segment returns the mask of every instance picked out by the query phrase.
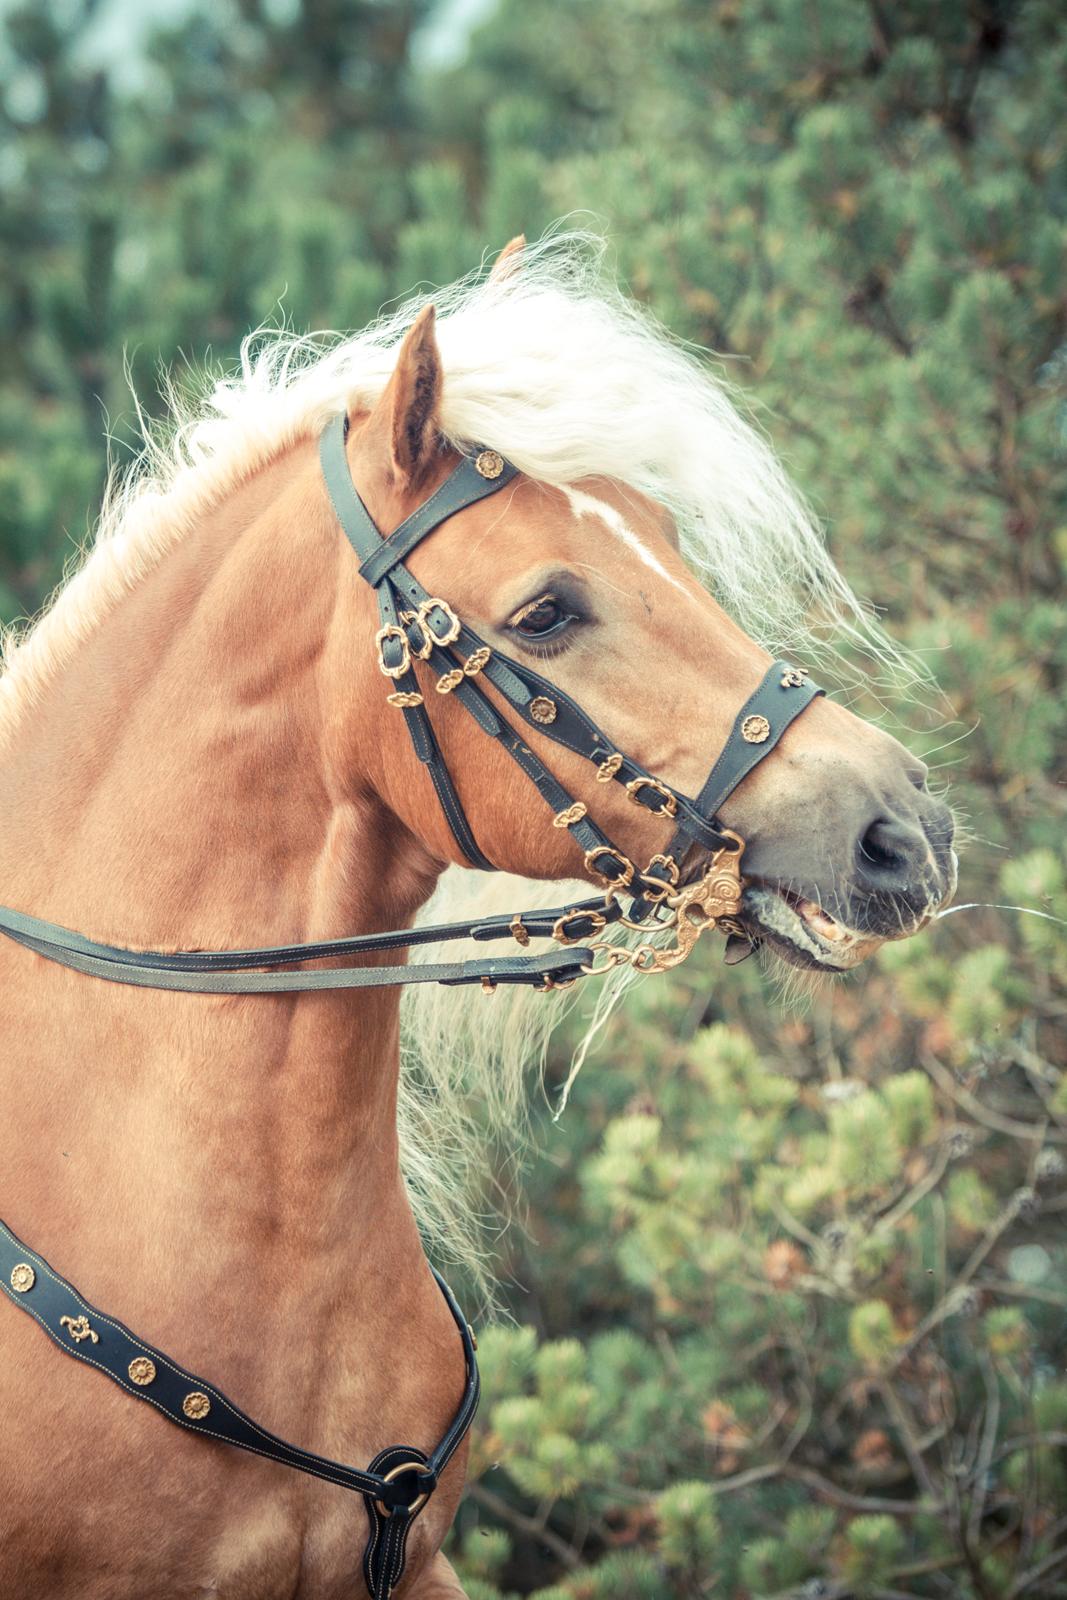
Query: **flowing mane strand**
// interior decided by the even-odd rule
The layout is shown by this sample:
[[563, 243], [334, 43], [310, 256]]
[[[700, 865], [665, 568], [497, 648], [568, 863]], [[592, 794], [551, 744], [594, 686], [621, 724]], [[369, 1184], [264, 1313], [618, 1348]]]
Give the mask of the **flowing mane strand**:
[[[391, 375], [398, 343], [420, 309], [432, 301], [445, 376], [441, 420], [446, 437], [461, 450], [476, 442], [498, 449], [529, 476], [564, 488], [590, 476], [613, 478], [654, 498], [672, 512], [687, 560], [729, 612], [770, 651], [842, 666], [833, 639], [843, 639], [896, 680], [916, 676], [839, 574], [804, 503], [723, 379], [604, 279], [599, 241], [581, 233], [557, 233], [525, 248], [519, 269], [490, 282], [480, 273], [407, 301], [354, 336], [262, 331], [245, 340], [236, 372], [215, 381], [197, 401], [170, 390], [171, 419], [144, 425], [146, 446], [134, 468], [113, 477], [92, 551], [35, 627], [5, 640], [6, 673], [0, 681], [0, 718], [9, 726], [98, 620], [208, 509], [292, 442], [316, 431], [344, 406], [373, 406]], [[479, 1215], [489, 1140], [520, 1145], [526, 1110], [526, 1070], [542, 1053], [562, 1007], [516, 988], [487, 1006], [480, 994], [426, 988], [406, 994], [399, 1116], [404, 1169], [427, 1243], [486, 1289], [485, 1226]], [[424, 914], [428, 917], [560, 902], [567, 889], [452, 869]], [[584, 1034], [579, 1058], [628, 981], [620, 977], [603, 989]]]

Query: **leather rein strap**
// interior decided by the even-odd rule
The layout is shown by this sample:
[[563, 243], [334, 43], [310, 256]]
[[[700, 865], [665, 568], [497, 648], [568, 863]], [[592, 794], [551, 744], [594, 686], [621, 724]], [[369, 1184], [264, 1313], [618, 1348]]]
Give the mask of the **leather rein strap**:
[[[299, 944], [228, 950], [145, 951], [106, 944], [29, 914], [0, 906], [0, 932], [30, 951], [82, 974], [135, 986], [203, 994], [268, 994], [356, 989], [416, 983], [528, 984], [551, 990], [627, 960], [640, 971], [659, 971], [685, 958], [703, 927], [728, 921], [740, 902], [742, 840], [716, 820], [722, 803], [822, 690], [786, 662], [775, 662], [741, 712], [698, 797], [689, 799], [617, 748], [575, 701], [528, 666], [491, 648], [458, 617], [446, 600], [429, 594], [406, 569], [405, 558], [446, 519], [513, 482], [518, 470], [492, 449], [466, 456], [432, 496], [386, 538], [380, 534], [351, 481], [346, 454], [347, 416], [328, 423], [319, 445], [324, 478], [337, 518], [360, 560], [359, 572], [377, 594], [381, 625], [375, 639], [380, 669], [393, 685], [387, 699], [401, 710], [417, 757], [425, 765], [463, 858], [484, 870], [496, 869], [478, 845], [437, 742], [413, 663], [419, 659], [437, 672], [435, 691], [455, 698], [520, 767], [583, 853], [584, 868], [606, 886], [606, 894], [548, 910]], [[0, 1222], [0, 1289], [69, 1354], [97, 1369], [180, 1425], [362, 1494], [371, 1524], [363, 1565], [371, 1600], [388, 1600], [403, 1573], [408, 1531], [470, 1426], [480, 1392], [473, 1336], [443, 1278], [433, 1272], [462, 1338], [466, 1372], [464, 1391], [450, 1428], [430, 1455], [409, 1445], [388, 1447], [362, 1471], [304, 1450], [263, 1429], [214, 1386], [183, 1368], [99, 1310]], [[479, 678], [530, 728], [594, 763], [597, 783], [620, 782], [633, 802], [677, 824], [670, 847], [639, 870], [610, 840], [481, 687]], [[541, 955], [508, 955], [412, 965], [346, 965], [291, 971], [294, 963], [373, 955], [467, 937], [479, 942], [551, 938], [564, 948]], [[632, 927], [674, 926], [676, 949], [597, 943], [595, 936], [618, 920]], [[694, 846], [710, 855], [710, 864], [694, 887], [680, 882], [684, 859]], [[624, 890], [632, 898], [626, 915], [617, 896]]]

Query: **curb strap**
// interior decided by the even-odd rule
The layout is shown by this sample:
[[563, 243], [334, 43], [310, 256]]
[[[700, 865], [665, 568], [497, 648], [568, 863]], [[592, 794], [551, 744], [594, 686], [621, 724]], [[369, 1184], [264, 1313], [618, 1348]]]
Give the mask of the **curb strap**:
[[473, 1334], [444, 1278], [430, 1267], [462, 1338], [466, 1373], [463, 1397], [444, 1437], [429, 1456], [415, 1446], [392, 1446], [377, 1455], [366, 1470], [353, 1468], [303, 1449], [262, 1428], [213, 1385], [184, 1368], [93, 1305], [0, 1221], [0, 1288], [14, 1304], [34, 1318], [56, 1344], [74, 1358], [101, 1371], [134, 1398], [145, 1401], [177, 1425], [362, 1494], [370, 1523], [363, 1568], [372, 1600], [388, 1600], [403, 1572], [408, 1532], [473, 1421], [479, 1398], [479, 1379]]

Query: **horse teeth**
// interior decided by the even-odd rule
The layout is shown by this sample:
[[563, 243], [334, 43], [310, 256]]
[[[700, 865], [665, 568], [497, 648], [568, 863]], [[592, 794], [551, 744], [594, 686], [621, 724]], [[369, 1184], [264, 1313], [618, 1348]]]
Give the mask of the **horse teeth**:
[[795, 910], [812, 929], [828, 942], [837, 942], [846, 937], [846, 930], [816, 903], [809, 900], [798, 900], [795, 904]]

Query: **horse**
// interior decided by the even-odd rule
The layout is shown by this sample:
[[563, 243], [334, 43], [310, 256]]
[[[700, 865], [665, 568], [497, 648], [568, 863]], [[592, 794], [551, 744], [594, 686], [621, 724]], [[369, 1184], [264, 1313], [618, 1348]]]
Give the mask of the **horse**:
[[[504, 486], [448, 516], [407, 558], [411, 574], [500, 654], [559, 686], [659, 783], [663, 804], [648, 809], [532, 724], [521, 747], [556, 775], [629, 859], [663, 857], [676, 830], [667, 801], [694, 794], [786, 635], [814, 605], [878, 652], [878, 631], [836, 571], [802, 502], [722, 381], [596, 274], [576, 243], [508, 250], [502, 268], [406, 304], [361, 334], [320, 342], [287, 335], [246, 343], [240, 370], [178, 421], [172, 441], [149, 437], [140, 471], [112, 492], [93, 551], [35, 626], [10, 644], [0, 689], [1, 881], [4, 904], [127, 949], [213, 951], [254, 937], [284, 946], [410, 928], [442, 879], [472, 894], [473, 875], [385, 678], [374, 591], [360, 579], [319, 465], [318, 436], [334, 424], [345, 472], [383, 539], [438, 493], [477, 448], [514, 469]], [[69, 970], [18, 944], [0, 940], [6, 1023], [0, 1210], [8, 1227], [90, 1298], [63, 1331], [79, 1361], [65, 1360], [12, 1304], [35, 1272], [20, 1260], [0, 1306], [1, 1596], [123, 1600], [212, 1594], [235, 1600], [347, 1600], [366, 1592], [364, 1509], [333, 1483], [172, 1423], [85, 1365], [103, 1359], [90, 1332], [125, 1325], [315, 1458], [368, 1462], [400, 1438], [427, 1459], [470, 1384], [455, 1314], [428, 1270], [397, 1127], [418, 1140], [402, 1075], [397, 989], [151, 994]], [[815, 697], [723, 804], [718, 820], [745, 843], [733, 935], [797, 965], [832, 973], [919, 929], [954, 889], [951, 812], [927, 787], [925, 767], [885, 731], [830, 698]], [[410, 666], [438, 747], [485, 865], [543, 884], [603, 881], [516, 764], [418, 659]], [[465, 1450], [457, 1448], [409, 1530], [404, 1569], [375, 1592], [424, 1600], [464, 1594], [441, 1548], [462, 1491]], [[493, 1031], [503, 1003], [553, 1010], [553, 993], [485, 994], [435, 990], [435, 1026], [473, 1004]]]

